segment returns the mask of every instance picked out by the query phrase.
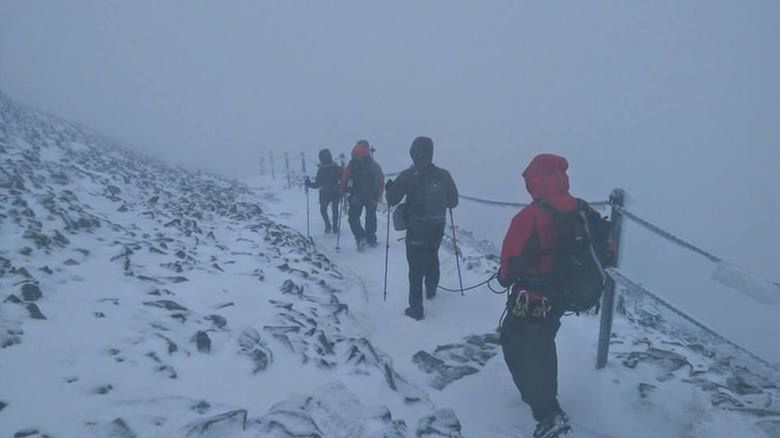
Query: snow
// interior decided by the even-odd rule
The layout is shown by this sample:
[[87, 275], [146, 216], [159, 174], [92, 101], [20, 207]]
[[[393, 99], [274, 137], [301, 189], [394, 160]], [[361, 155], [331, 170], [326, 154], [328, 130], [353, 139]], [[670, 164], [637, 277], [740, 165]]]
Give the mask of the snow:
[[[10, 182], [0, 188], [0, 436], [29, 430], [53, 436], [142, 437], [288, 437], [294, 434], [328, 437], [529, 437], [534, 423], [507, 370], [495, 334], [505, 298], [482, 287], [462, 295], [442, 291], [426, 305], [426, 319], [417, 323], [402, 314], [407, 304], [407, 275], [402, 234], [391, 231], [387, 301], [383, 299], [384, 246], [358, 254], [345, 228], [340, 252], [335, 250], [335, 236], [322, 234], [318, 215], [311, 214], [313, 244], [306, 237], [306, 199], [303, 190], [262, 176], [243, 184], [170, 167], [107, 145], [74, 125], [23, 110], [0, 95], [2, 169]], [[594, 368], [599, 321], [596, 316], [566, 317], [558, 337], [561, 403], [571, 417], [578, 437], [695, 437], [772, 436], [770, 421], [779, 415], [777, 378], [754, 370], [748, 359], [720, 350], [717, 344], [625, 290], [613, 337], [613, 351], [606, 370]], [[495, 247], [459, 228], [464, 285], [479, 283], [495, 271]], [[458, 283], [453, 247], [448, 235], [441, 250], [443, 285], [452, 288]], [[16, 304], [22, 284], [36, 283], [44, 295], [38, 300]], [[435, 357], [445, 366], [426, 370], [414, 357]], [[47, 319], [32, 319], [25, 305], [35, 304]], [[441, 371], [470, 366], [467, 375], [444, 376]], [[380, 235], [384, 238], [387, 217], [380, 213]], [[65, 173], [67, 182], [51, 175]]]
[[722, 284], [746, 295], [759, 303], [764, 304], [776, 305], [780, 303], [780, 286], [755, 275], [735, 265], [723, 262], [717, 265], [712, 275], [712, 278]]

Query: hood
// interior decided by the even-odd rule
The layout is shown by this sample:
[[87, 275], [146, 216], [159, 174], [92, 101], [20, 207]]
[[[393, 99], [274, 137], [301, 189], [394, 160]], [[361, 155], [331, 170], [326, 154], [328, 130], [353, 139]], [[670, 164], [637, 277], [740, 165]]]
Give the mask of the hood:
[[370, 156], [370, 147], [368, 142], [364, 140], [360, 140], [353, 149], [351, 154], [352, 158], [361, 158], [365, 157]]
[[331, 152], [327, 149], [322, 149], [319, 153], [319, 157], [320, 163], [324, 165], [333, 163], [333, 160]]
[[432, 138], [421, 136], [416, 138], [415, 138], [410, 149], [410, 154], [415, 167], [421, 168], [432, 164], [433, 158], [433, 143]]
[[551, 200], [562, 195], [568, 194], [569, 188], [569, 181], [566, 171], [568, 168], [568, 161], [563, 157], [551, 154], [536, 155], [522, 174], [525, 180], [527, 190], [534, 200], [541, 198]]

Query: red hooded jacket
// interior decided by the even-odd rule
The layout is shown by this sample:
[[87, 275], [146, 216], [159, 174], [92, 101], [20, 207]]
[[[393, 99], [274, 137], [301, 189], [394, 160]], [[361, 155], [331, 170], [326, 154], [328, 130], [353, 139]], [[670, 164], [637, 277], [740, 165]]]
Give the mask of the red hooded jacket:
[[[520, 211], [513, 219], [503, 243], [501, 254], [501, 266], [499, 272], [499, 282], [507, 287], [521, 276], [539, 276], [551, 272], [553, 261], [550, 251], [556, 244], [552, 233], [553, 219], [540, 205], [533, 203]], [[577, 208], [577, 200], [569, 194], [569, 181], [566, 172], [568, 165], [567, 160], [560, 156], [549, 154], [542, 154], [535, 157], [523, 173], [527, 189], [534, 200], [543, 199], [562, 212], [573, 211]], [[536, 295], [533, 290], [528, 293]]]

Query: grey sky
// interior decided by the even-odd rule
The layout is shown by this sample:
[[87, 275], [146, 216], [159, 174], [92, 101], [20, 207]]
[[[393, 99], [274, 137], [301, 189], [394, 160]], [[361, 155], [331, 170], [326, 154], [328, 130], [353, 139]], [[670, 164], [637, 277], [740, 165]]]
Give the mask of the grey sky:
[[526, 199], [519, 172], [534, 154], [544, 151], [563, 153], [570, 159], [574, 192], [589, 199], [602, 198], [617, 184], [630, 190], [638, 211], [721, 254], [765, 275], [774, 275], [780, 254], [780, 204], [777, 197], [780, 169], [780, 59], [780, 3], [773, 1], [534, 2], [506, 1], [210, 1], [1, 1], [0, 6], [0, 89], [23, 102], [84, 123], [163, 158], [237, 177], [253, 174], [260, 149], [315, 152], [321, 145], [345, 152], [360, 138], [367, 138], [379, 148], [377, 157], [388, 171], [408, 165], [408, 145], [415, 135], [430, 135], [437, 143], [437, 162], [451, 169], [465, 192], [502, 199]]

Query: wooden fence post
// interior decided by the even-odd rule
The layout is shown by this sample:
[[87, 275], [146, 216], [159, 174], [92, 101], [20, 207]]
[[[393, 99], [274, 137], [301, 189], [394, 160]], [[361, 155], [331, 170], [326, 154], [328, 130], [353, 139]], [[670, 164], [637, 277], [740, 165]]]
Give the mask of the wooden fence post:
[[[615, 281], [608, 275], [601, 305], [601, 316], [598, 345], [596, 364], [596, 369], [603, 369], [606, 365], [608, 357], [614, 313], [615, 295]], [[614, 243], [615, 257], [610, 267], [618, 267], [620, 256], [620, 243], [622, 232], [622, 214], [618, 208], [624, 206], [625, 196], [625, 192], [618, 188], [613, 190], [610, 196], [612, 229], [611, 232], [611, 239]]]
[[270, 165], [271, 169], [272, 179], [275, 180], [275, 168], [273, 151], [269, 151]]
[[287, 188], [290, 189], [291, 187], [291, 180], [289, 162], [289, 155], [286, 151], [284, 154], [285, 165], [287, 177]]
[[305, 154], [306, 153], [302, 152], [300, 154], [301, 157], [302, 169], [303, 174], [306, 175], [307, 173], [306, 161]]

